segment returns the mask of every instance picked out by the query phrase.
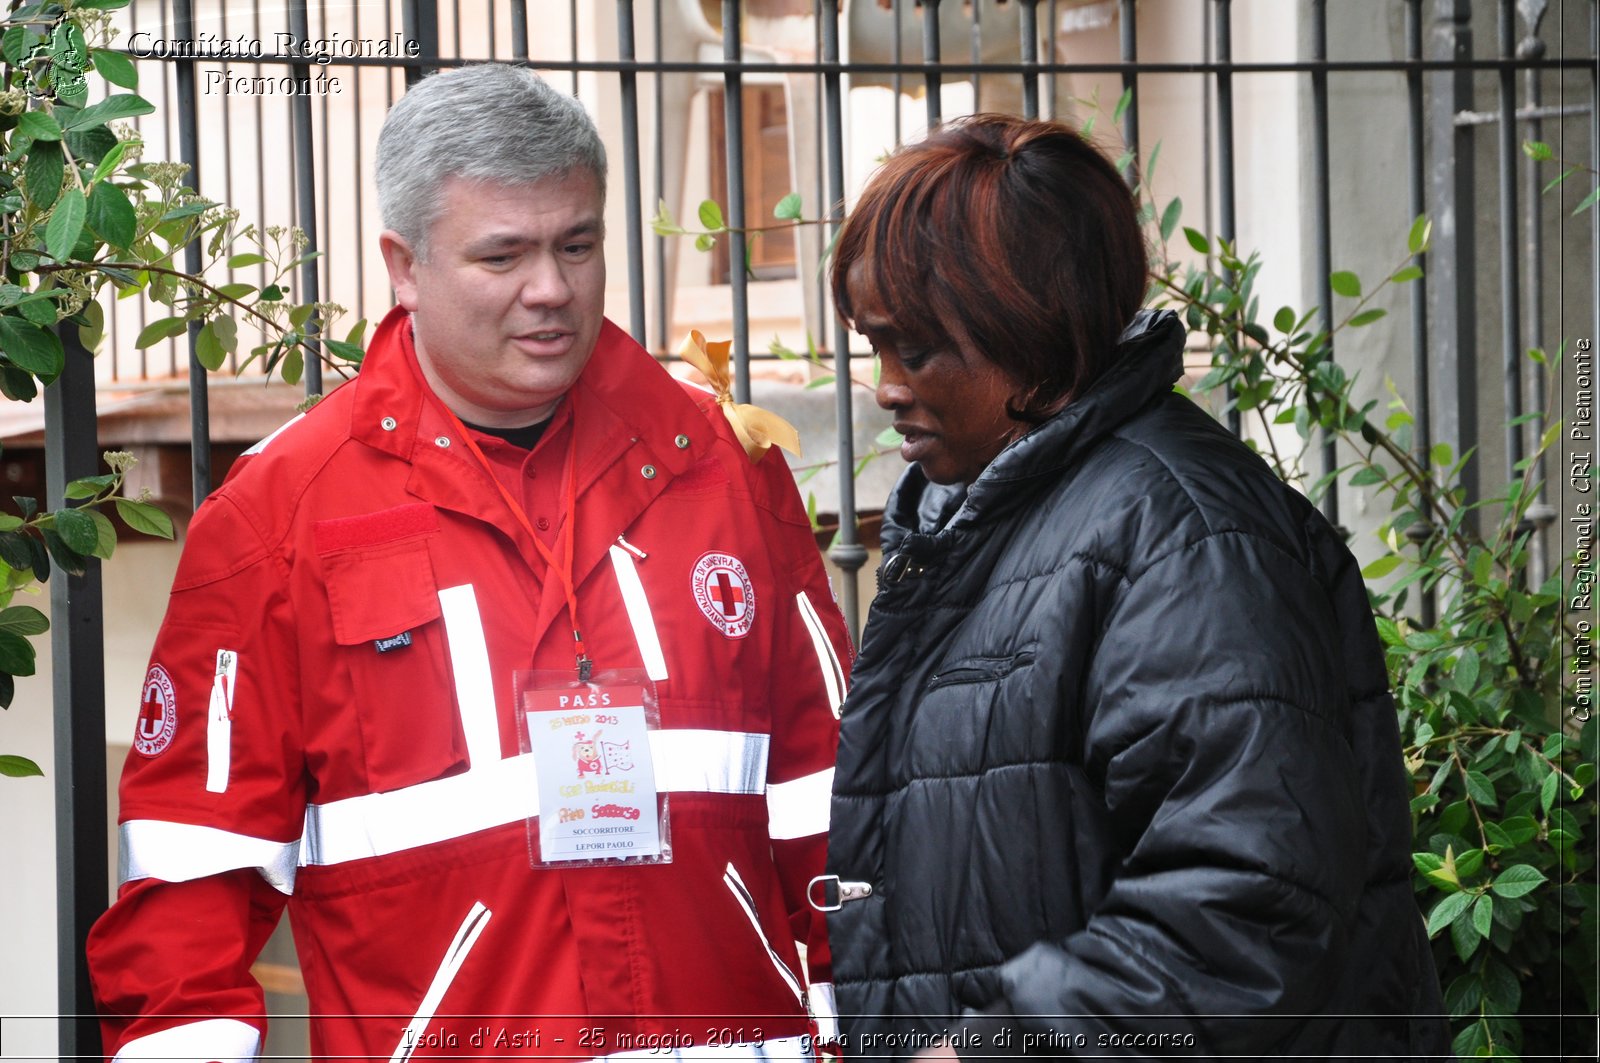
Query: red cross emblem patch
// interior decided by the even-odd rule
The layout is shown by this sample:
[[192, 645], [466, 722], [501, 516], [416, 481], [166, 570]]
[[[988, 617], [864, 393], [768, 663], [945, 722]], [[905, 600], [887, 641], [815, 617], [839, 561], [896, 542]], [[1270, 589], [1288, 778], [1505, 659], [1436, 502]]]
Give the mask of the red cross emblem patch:
[[734, 556], [718, 552], [708, 552], [700, 558], [693, 569], [692, 588], [696, 603], [707, 620], [728, 638], [742, 638], [751, 631], [756, 603], [755, 589], [742, 563]]
[[147, 674], [142, 690], [140, 710], [136, 724], [133, 745], [137, 752], [148, 757], [157, 756], [169, 747], [175, 733], [177, 720], [175, 688], [169, 675], [161, 664], [152, 664]]

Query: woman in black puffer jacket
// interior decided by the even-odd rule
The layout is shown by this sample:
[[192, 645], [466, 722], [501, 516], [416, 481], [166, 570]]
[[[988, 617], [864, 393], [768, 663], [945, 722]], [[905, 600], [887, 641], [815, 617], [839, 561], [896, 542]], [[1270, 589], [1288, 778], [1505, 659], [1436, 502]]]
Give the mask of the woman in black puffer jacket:
[[1173, 385], [1182, 371], [1183, 328], [1171, 313], [1138, 310], [1148, 278], [1133, 199], [1112, 166], [1066, 126], [982, 115], [946, 126], [894, 155], [872, 181], [839, 238], [832, 281], [840, 310], [881, 356], [878, 403], [894, 412], [909, 467], [887, 503], [879, 584], [843, 715], [827, 879], [813, 891], [827, 903], [847, 1056], [984, 1055], [1441, 1058], [1449, 1046], [1435, 971], [1412, 890], [1407, 783], [1383, 661], [1357, 564], [1322, 516]]

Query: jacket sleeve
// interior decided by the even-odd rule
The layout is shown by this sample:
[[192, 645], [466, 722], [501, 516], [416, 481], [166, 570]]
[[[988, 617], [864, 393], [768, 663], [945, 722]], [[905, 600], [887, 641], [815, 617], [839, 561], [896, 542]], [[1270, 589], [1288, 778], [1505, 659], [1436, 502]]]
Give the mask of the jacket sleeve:
[[1103, 790], [1105, 809], [1122, 858], [1083, 929], [1061, 940], [1039, 942], [1001, 967], [998, 999], [968, 1020], [983, 1043], [1052, 1054], [1069, 1044], [1112, 1055], [1266, 1055], [1330, 994], [1367, 869], [1366, 823], [1359, 787], [1360, 772], [1348, 740], [1349, 707], [1339, 623], [1326, 591], [1306, 568], [1263, 540], [1224, 531], [1176, 549], [1143, 572], [1129, 575], [1112, 605], [1086, 679], [1086, 769]]
[[823, 1041], [833, 1041], [838, 1033], [825, 920], [807, 901], [807, 886], [824, 868], [840, 705], [844, 697], [852, 651], [816, 542], [787, 465], [774, 447], [758, 462], [756, 500], [769, 516], [768, 551], [781, 588], [770, 678], [773, 730], [768, 769], [769, 831], [795, 939], [805, 944], [809, 986], [808, 1003]]
[[121, 1059], [152, 1058], [253, 1059], [265, 1034], [263, 992], [248, 971], [278, 919], [294, 880], [304, 809], [298, 738], [295, 652], [281, 566], [225, 494], [202, 505], [193, 522], [140, 696], [140, 715], [120, 786], [118, 898], [89, 935], [87, 955], [108, 1055]]

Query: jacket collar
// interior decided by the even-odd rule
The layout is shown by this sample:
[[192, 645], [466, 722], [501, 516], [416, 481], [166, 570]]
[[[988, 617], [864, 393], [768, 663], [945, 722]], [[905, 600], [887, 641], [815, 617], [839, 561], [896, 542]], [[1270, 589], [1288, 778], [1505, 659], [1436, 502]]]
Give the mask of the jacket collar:
[[1006, 447], [983, 471], [975, 482], [965, 489], [931, 484], [915, 463], [902, 474], [886, 503], [882, 540], [886, 554], [900, 548], [911, 536], [942, 536], [985, 521], [1026, 501], [1040, 481], [1053, 478], [1158, 395], [1168, 392], [1183, 372], [1182, 355], [1185, 331], [1173, 311], [1143, 309], [1122, 333], [1112, 363], [1080, 398]]
[[[560, 415], [572, 417], [579, 505], [575, 547], [575, 578], [580, 581], [604, 558], [610, 545], [676, 477], [709, 451], [713, 435], [695, 402], [631, 337], [609, 320], [603, 323], [592, 358], [564, 400]], [[409, 313], [398, 307], [389, 313], [374, 335], [354, 386], [350, 433], [358, 441], [392, 455], [412, 466], [407, 490], [423, 500], [502, 528], [537, 571], [545, 566], [524, 531], [507, 519], [499, 493], [463, 446], [438, 446], [436, 439], [455, 435], [454, 428], [428, 390], [416, 358]], [[689, 438], [688, 447], [677, 445], [679, 435]]]

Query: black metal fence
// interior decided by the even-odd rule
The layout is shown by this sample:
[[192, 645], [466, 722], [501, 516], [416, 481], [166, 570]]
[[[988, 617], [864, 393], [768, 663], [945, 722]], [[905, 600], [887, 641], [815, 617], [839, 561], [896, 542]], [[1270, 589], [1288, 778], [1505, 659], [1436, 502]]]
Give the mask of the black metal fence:
[[[1600, 208], [1579, 228], [1552, 212], [1540, 191], [1549, 174], [1522, 156], [1522, 140], [1561, 141], [1564, 156], [1600, 169], [1596, 108], [1596, 0], [1360, 0], [1286, 0], [1272, 8], [1243, 0], [892, 0], [806, 0], [440, 3], [435, 0], [277, 6], [138, 1], [121, 17], [122, 46], [141, 63], [147, 94], [160, 108], [143, 133], [153, 153], [164, 136], [208, 199], [252, 201], [263, 214], [301, 226], [320, 256], [301, 267], [300, 290], [351, 302], [363, 317], [381, 316], [388, 291], [367, 266], [377, 236], [365, 223], [370, 145], [383, 109], [427, 70], [487, 58], [521, 62], [615, 102], [600, 118], [621, 147], [610, 197], [624, 203], [629, 330], [654, 351], [667, 348], [674, 247], [647, 229], [647, 205], [668, 198], [672, 177], [662, 133], [672, 79], [720, 82], [728, 261], [747, 261], [746, 102], [751, 80], [790, 79], [790, 153], [811, 163], [790, 176], [826, 214], [827, 235], [840, 223], [847, 194], [848, 84], [857, 79], [924, 94], [927, 124], [942, 120], [941, 84], [969, 80], [979, 105], [1003, 86], [1029, 115], [1060, 111], [1067, 81], [1093, 74], [1132, 94], [1119, 131], [1135, 152], [1148, 153], [1158, 123], [1142, 110], [1148, 88], [1180, 78], [1204, 104], [1199, 142], [1205, 228], [1231, 241], [1239, 237], [1241, 198], [1292, 193], [1303, 215], [1302, 291], [1331, 327], [1333, 258], [1367, 212], [1437, 220], [1425, 278], [1409, 288], [1406, 376], [1421, 454], [1442, 438], [1461, 451], [1482, 444], [1469, 486], [1509, 479], [1536, 427], [1517, 421], [1562, 384], [1529, 370], [1524, 350], [1594, 333], [1600, 317]], [[93, 1056], [99, 1048], [83, 961], [85, 934], [106, 903], [103, 677], [99, 572], [53, 582], [60, 970], [61, 1054]], [[66, 374], [47, 394], [48, 494], [55, 507], [68, 480], [96, 472], [95, 383], [188, 376], [195, 504], [212, 488], [207, 376], [186, 347], [132, 351], [133, 320], [115, 322], [98, 368], [84, 351], [70, 350]], [[820, 275], [799, 269], [808, 329], [834, 364], [839, 534], [827, 553], [844, 573], [840, 599], [853, 629], [859, 627], [858, 574], [870, 555], [858, 536], [851, 370], [865, 365], [845, 326], [830, 313]], [[1306, 140], [1287, 152], [1300, 173], [1294, 189], [1242, 185], [1239, 138], [1262, 136], [1241, 119], [1241, 93], [1271, 75], [1291, 77]], [[1393, 136], [1404, 144], [1403, 181], [1383, 203], [1341, 204], [1336, 173], [1347, 170], [1354, 97], [1376, 85], [1395, 99]], [[348, 77], [349, 94], [303, 92], [218, 106], [201, 80], [228, 76]], [[747, 271], [732, 267], [725, 278], [740, 401], [748, 401], [753, 360]], [[1291, 30], [1280, 59], [1235, 60], [1235, 43], [1269, 14]], [[1140, 40], [1181, 15], [1200, 27], [1185, 56], [1141, 57]], [[1076, 55], [1064, 26], [1116, 26], [1114, 55]], [[1350, 19], [1381, 25], [1385, 55], [1337, 54]], [[752, 27], [790, 19], [787, 51], [751, 43]], [[330, 44], [328, 62], [278, 47], [282, 34]], [[874, 52], [852, 37], [869, 16], [893, 21]], [[258, 54], [215, 54], [218, 40], [261, 42]], [[404, 54], [372, 54], [377, 41], [416, 42]], [[1505, 423], [1502, 439], [1480, 438], [1478, 426]], [[314, 364], [304, 378], [307, 394], [324, 390]], [[1341, 494], [1331, 491], [1323, 505], [1338, 524]], [[886, 142], [904, 135], [898, 101]], [[721, 55], [706, 54], [706, 26], [720, 39]], [[794, 18], [810, 19], [809, 38], [793, 35]], [[1321, 456], [1326, 470], [1339, 461], [1330, 441]], [[697, 18], [694, 37], [667, 31]]]

